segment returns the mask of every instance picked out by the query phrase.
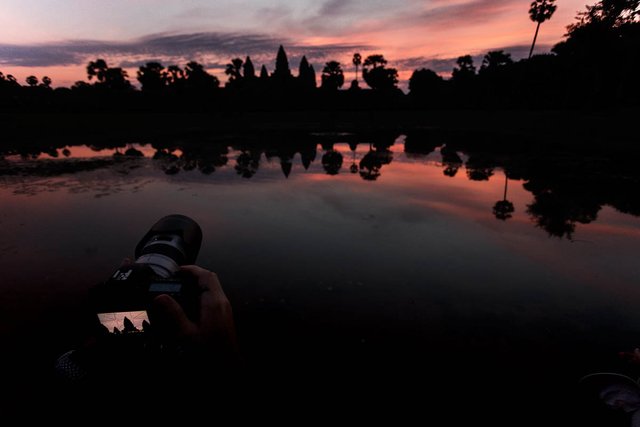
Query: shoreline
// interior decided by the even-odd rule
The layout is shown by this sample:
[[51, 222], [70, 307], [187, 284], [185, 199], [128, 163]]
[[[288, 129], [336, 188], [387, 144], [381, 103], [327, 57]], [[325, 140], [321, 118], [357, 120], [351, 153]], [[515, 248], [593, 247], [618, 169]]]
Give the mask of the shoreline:
[[447, 134], [484, 135], [497, 135], [501, 145], [510, 146], [509, 137], [515, 145], [568, 146], [619, 148], [638, 150], [640, 146], [633, 124], [640, 110], [628, 109], [611, 111], [591, 112], [547, 110], [535, 111], [492, 110], [330, 111], [237, 112], [193, 113], [116, 113], [112, 112], [94, 113], [0, 113], [0, 124], [4, 131], [0, 139], [2, 145], [28, 141], [41, 143], [51, 139], [68, 138], [72, 141], [79, 137], [84, 141], [121, 139], [124, 143], [142, 139], [204, 137], [204, 141], [224, 139], [231, 136], [255, 136], [283, 133], [294, 135], [316, 133], [337, 134], [344, 133], [409, 132], [442, 132]]

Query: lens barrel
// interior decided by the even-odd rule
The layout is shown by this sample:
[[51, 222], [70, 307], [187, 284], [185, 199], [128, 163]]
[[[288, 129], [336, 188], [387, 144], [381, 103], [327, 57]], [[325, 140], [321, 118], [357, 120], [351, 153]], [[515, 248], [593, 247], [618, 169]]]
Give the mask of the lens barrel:
[[192, 219], [183, 215], [174, 214], [162, 218], [154, 224], [138, 244], [135, 251], [136, 263], [147, 264], [161, 277], [167, 278], [175, 274], [181, 265], [194, 264], [200, 250], [202, 239], [202, 232], [200, 226]]

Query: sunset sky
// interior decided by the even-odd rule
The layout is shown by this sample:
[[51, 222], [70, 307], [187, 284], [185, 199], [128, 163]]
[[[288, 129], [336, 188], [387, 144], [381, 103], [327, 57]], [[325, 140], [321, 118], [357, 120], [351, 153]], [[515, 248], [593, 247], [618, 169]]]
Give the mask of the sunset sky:
[[[84, 67], [88, 61], [99, 57], [107, 59], [110, 66], [121, 66], [129, 70], [131, 80], [135, 82], [135, 69], [144, 62], [156, 60], [166, 65], [175, 64], [182, 65], [193, 59], [203, 63], [225, 83], [224, 65], [233, 57], [250, 55], [257, 67], [264, 63], [272, 72], [277, 46], [282, 43], [288, 52], [291, 68], [295, 70], [302, 55], [306, 55], [319, 73], [325, 61], [335, 59], [342, 62], [349, 82], [353, 77], [351, 55], [358, 50], [363, 56], [381, 52], [401, 73], [400, 78], [406, 81], [414, 68], [428, 67], [445, 75], [450, 72], [456, 57], [468, 53], [481, 56], [489, 50], [504, 49], [518, 59], [527, 54], [535, 28], [528, 16], [529, 0], [287, 0], [219, 0], [215, 2], [204, 0], [167, 1], [163, 0], [2, 0], [0, 19], [0, 72], [15, 75], [22, 84], [27, 75], [50, 76], [56, 86], [68, 86], [77, 80], [86, 79]], [[561, 40], [567, 27], [590, 0], [557, 0], [558, 8], [552, 20], [542, 25], [536, 51], [542, 53]]]

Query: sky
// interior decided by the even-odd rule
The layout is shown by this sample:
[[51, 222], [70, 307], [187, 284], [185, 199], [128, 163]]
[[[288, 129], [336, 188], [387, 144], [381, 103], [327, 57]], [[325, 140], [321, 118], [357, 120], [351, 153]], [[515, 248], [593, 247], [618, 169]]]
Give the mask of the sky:
[[[106, 59], [110, 66], [121, 66], [128, 70], [132, 81], [139, 65], [152, 60], [168, 65], [183, 65], [190, 60], [197, 60], [225, 83], [224, 66], [232, 58], [250, 56], [257, 67], [263, 64], [272, 72], [278, 45], [283, 44], [289, 56], [291, 68], [296, 70], [301, 56], [305, 54], [319, 74], [326, 61], [337, 60], [343, 64], [348, 82], [353, 79], [352, 54], [359, 51], [363, 57], [376, 53], [384, 54], [391, 66], [399, 69], [401, 81], [406, 81], [415, 68], [430, 68], [445, 76], [449, 75], [456, 57], [466, 54], [474, 55], [478, 66], [484, 53], [491, 50], [504, 49], [517, 59], [527, 55], [536, 26], [528, 17], [529, 0], [219, 0], [98, 0], [0, 0], [0, 71], [17, 77], [22, 84], [28, 75], [52, 77], [54, 86], [69, 86], [78, 80], [86, 80], [85, 63], [100, 57]], [[552, 19], [542, 25], [536, 48], [536, 53], [544, 53], [563, 38], [567, 27], [591, 0], [557, 0], [558, 9]]]

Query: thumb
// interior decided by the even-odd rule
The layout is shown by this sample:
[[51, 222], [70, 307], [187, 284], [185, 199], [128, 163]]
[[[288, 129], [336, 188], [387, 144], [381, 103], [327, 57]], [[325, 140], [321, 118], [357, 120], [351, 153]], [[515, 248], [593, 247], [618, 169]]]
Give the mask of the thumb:
[[171, 338], [178, 339], [193, 335], [197, 332], [195, 324], [189, 320], [181, 306], [171, 297], [167, 295], [158, 295], [152, 302], [150, 313], [152, 323], [162, 334], [166, 334]]

